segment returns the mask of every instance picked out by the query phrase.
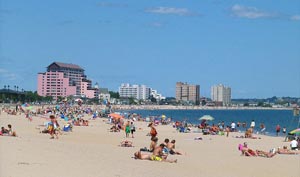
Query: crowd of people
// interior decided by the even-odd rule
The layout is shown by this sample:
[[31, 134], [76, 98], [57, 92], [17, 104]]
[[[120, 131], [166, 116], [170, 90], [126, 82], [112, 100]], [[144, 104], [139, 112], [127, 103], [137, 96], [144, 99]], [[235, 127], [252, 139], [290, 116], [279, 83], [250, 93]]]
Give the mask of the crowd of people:
[[[26, 118], [32, 121], [32, 115], [50, 120], [45, 124], [45, 128], [40, 132], [50, 134], [50, 139], [58, 139], [61, 134], [62, 136], [62, 131], [72, 131], [73, 126], [89, 126], [89, 120], [84, 119], [84, 115], [88, 115], [94, 119], [98, 116], [98, 110], [93, 110], [87, 107], [81, 106], [72, 106], [65, 104], [61, 104], [54, 107], [38, 108], [34, 113], [29, 110], [25, 110], [17, 106], [16, 110], [6, 109], [1, 112], [7, 112], [7, 114], [16, 115], [24, 113]], [[156, 127], [158, 125], [164, 125], [168, 124], [165, 118], [160, 121], [153, 119], [148, 126], [151, 129], [147, 135], [151, 137], [149, 147], [139, 148], [141, 149], [133, 154], [136, 159], [156, 161], [176, 163], [178, 159], [169, 159], [169, 155], [182, 155], [184, 154], [176, 149], [175, 148], [176, 139], [171, 140], [165, 137], [164, 141], [159, 143], [158, 134]], [[201, 129], [204, 136], [205, 135], [226, 135], [228, 138], [230, 132], [237, 132], [240, 127], [244, 128], [246, 130], [244, 136], [239, 136], [239, 138], [246, 138], [257, 139], [254, 135], [255, 122], [253, 119], [248, 129], [246, 122], [240, 123], [231, 122], [228, 126], [223, 121], [216, 124], [209, 125], [205, 119], [196, 128]], [[135, 124], [136, 121], [146, 121], [139, 117], [138, 118], [130, 116], [127, 118], [110, 119], [109, 123], [113, 126], [110, 129], [111, 132], [119, 132], [124, 131], [126, 140], [121, 141], [121, 147], [134, 147], [133, 142], [126, 139], [129, 138], [135, 138], [136, 127]], [[300, 139], [294, 139], [290, 143], [290, 149], [286, 146], [277, 149], [273, 148], [270, 151], [254, 150], [248, 147], [247, 143], [240, 144], [238, 148], [244, 156], [266, 157], [269, 158], [273, 157], [277, 154], [300, 154], [299, 147], [299, 143]], [[180, 132], [190, 132], [194, 127], [185, 121], [181, 122], [177, 121], [172, 125]], [[5, 136], [17, 136], [16, 132], [12, 130], [12, 125], [10, 124], [6, 127], [1, 127], [0, 135]], [[275, 129], [278, 136], [280, 132], [286, 134], [286, 128], [281, 128], [278, 124]], [[265, 134], [266, 130], [266, 126], [262, 123], [260, 125], [260, 134]], [[59, 119], [66, 122], [61, 128], [59, 123]]]
[[0, 136], [11, 136], [16, 137], [17, 135], [15, 131], [13, 131], [12, 126], [13, 125], [9, 124], [8, 123], [7, 128], [3, 127], [4, 126], [1, 127]]
[[151, 128], [150, 129], [149, 135], [151, 136], [151, 141], [149, 147], [150, 148], [145, 147], [134, 153], [134, 157], [137, 159], [146, 160], [159, 161], [164, 162], [177, 163], [177, 159], [168, 159], [167, 157], [170, 155], [182, 155], [182, 153], [177, 150], [175, 150], [175, 146], [176, 140], [172, 140], [170, 141], [167, 137], [162, 143], [158, 143], [158, 138], [157, 136], [158, 134], [154, 123], [151, 123], [147, 126]]

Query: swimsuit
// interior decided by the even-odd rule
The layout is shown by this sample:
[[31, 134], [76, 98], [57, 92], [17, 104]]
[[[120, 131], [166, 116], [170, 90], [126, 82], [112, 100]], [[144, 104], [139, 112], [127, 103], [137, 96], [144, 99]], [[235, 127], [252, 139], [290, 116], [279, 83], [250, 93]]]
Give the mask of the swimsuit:
[[162, 161], [162, 158], [158, 156], [154, 155], [152, 155], [151, 158], [151, 160], [156, 161]]

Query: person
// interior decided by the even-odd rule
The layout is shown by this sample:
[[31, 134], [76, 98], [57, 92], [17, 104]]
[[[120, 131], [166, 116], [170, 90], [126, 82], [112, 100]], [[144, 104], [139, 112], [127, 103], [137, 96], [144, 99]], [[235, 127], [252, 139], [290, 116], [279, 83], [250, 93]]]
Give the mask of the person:
[[123, 147], [134, 147], [132, 142], [127, 140], [123, 141], [122, 141], [120, 146]]
[[144, 151], [153, 152], [157, 144], [158, 138], [156, 137], [152, 137], [154, 138], [151, 138], [150, 148], [148, 149], [145, 147], [140, 149], [140, 151]]
[[3, 127], [1, 127], [1, 133], [2, 135], [6, 135], [7, 133], [7, 136], [9, 131]]
[[153, 152], [155, 148], [157, 145], [158, 138], [157, 137], [153, 137], [152, 139], [151, 137], [150, 149], [149, 147], [149, 152]]
[[15, 131], [12, 130], [12, 128], [11, 124], [8, 124], [8, 135], [13, 136], [17, 136]]
[[147, 126], [151, 128], [150, 133], [151, 138], [156, 137], [157, 136], [157, 132], [155, 127], [154, 127], [153, 123], [151, 123]]
[[282, 132], [285, 136], [286, 132], [286, 127], [283, 127], [282, 130]]
[[277, 154], [277, 150], [276, 152], [275, 148], [272, 149], [268, 152], [267, 152], [260, 150], [256, 150], [257, 157], [258, 156], [263, 157], [270, 158], [276, 155]]
[[230, 130], [229, 126], [226, 126], [226, 130], [225, 128], [226, 133], [226, 137], [230, 136], [229, 135]]
[[146, 160], [151, 160], [151, 154], [142, 154], [141, 151], [136, 152], [134, 153], [134, 157], [135, 159]]
[[170, 142], [168, 138], [166, 138], [163, 143], [165, 145], [162, 151], [163, 153], [162, 157], [165, 159], [166, 159], [168, 155], [170, 150], [167, 146], [169, 143]]
[[265, 134], [266, 127], [265, 126], [263, 123], [261, 123], [260, 128], [261, 128], [260, 132], [262, 133], [260, 134]]
[[125, 128], [126, 138], [130, 137], [129, 136], [130, 130], [131, 132], [130, 128], [130, 124], [129, 120], [126, 124]]
[[54, 134], [58, 140], [58, 136], [56, 130], [56, 129], [58, 126], [56, 124], [56, 120], [54, 115], [50, 115], [50, 120], [51, 120], [48, 124], [48, 128], [47, 128], [50, 135], [51, 136], [50, 139], [54, 139]]
[[175, 150], [175, 142], [177, 141], [173, 140], [167, 144], [167, 148], [169, 149], [169, 153], [173, 155], [176, 154], [178, 155], [182, 155], [182, 153], [178, 151]]
[[236, 125], [233, 121], [231, 124], [231, 132], [235, 132], [236, 128]]
[[290, 143], [291, 150], [296, 150], [298, 147], [298, 143], [296, 139], [294, 137], [293, 139]]
[[135, 126], [133, 122], [132, 121], [130, 125], [130, 129], [131, 133], [133, 139], [134, 137], [134, 135], [133, 135], [135, 131], [136, 131]]
[[246, 142], [245, 141], [243, 145], [239, 144], [238, 149], [243, 153], [240, 155], [249, 156], [257, 156], [257, 155], [256, 151], [252, 150], [253, 149], [248, 148], [248, 146]]
[[293, 154], [291, 155], [295, 154], [293, 155], [297, 154], [300, 154], [300, 151], [292, 151], [288, 149], [287, 150], [287, 146], [283, 146], [283, 148], [278, 148], [277, 153], [280, 154]]
[[250, 126], [253, 130], [255, 126], [255, 121], [253, 120], [252, 119]]
[[153, 153], [150, 157], [151, 160], [154, 161], [168, 162], [173, 163], [177, 163], [177, 159], [173, 160], [166, 159], [161, 156], [163, 156], [163, 152], [162, 151], [165, 146], [165, 144], [161, 143], [163, 144], [161, 144], [154, 149]]
[[281, 129], [279, 124], [277, 124], [276, 129], [276, 136], [280, 136], [279, 135]]

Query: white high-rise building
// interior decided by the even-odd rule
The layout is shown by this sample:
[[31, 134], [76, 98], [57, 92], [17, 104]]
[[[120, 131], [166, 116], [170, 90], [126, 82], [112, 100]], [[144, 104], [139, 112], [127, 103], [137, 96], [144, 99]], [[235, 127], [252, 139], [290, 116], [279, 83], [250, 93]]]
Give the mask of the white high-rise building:
[[122, 85], [119, 87], [119, 93], [120, 97], [127, 98], [131, 98], [140, 99], [144, 100], [149, 99], [150, 95], [150, 88], [144, 85], [131, 85], [128, 83], [124, 84], [120, 84]]
[[151, 89], [151, 91], [150, 95], [154, 98], [159, 101], [162, 100], [166, 99], [166, 97], [163, 97], [161, 93], [160, 95], [157, 91], [158, 90], [155, 90]]
[[231, 88], [229, 87], [227, 87], [221, 84], [213, 86], [211, 88], [211, 97], [212, 101], [221, 102], [222, 102], [223, 106], [227, 106], [230, 105], [231, 101]]

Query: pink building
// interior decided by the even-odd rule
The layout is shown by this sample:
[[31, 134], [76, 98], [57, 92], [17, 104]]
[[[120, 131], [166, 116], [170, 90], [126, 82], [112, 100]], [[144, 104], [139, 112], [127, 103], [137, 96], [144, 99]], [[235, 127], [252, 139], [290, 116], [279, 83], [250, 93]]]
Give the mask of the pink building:
[[52, 96], [54, 100], [58, 97], [64, 97], [72, 95], [79, 95], [84, 97], [91, 98], [98, 97], [98, 89], [91, 88], [92, 84], [91, 81], [86, 79], [86, 75], [84, 75], [84, 70], [80, 66], [73, 64], [69, 64], [57, 62], [54, 62], [47, 67], [47, 72], [43, 73], [38, 73], [38, 83], [37, 87], [38, 87], [37, 91], [38, 95], [43, 96]]

